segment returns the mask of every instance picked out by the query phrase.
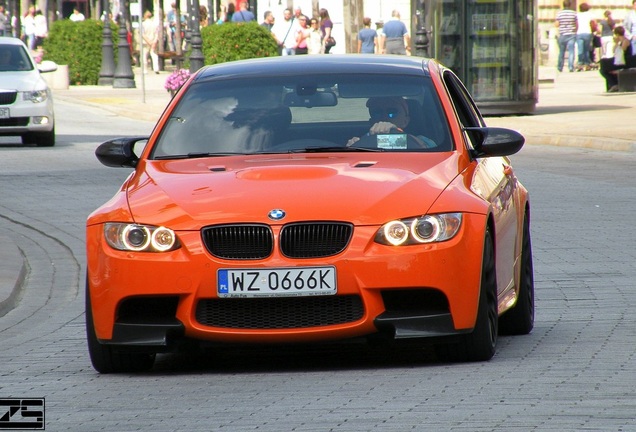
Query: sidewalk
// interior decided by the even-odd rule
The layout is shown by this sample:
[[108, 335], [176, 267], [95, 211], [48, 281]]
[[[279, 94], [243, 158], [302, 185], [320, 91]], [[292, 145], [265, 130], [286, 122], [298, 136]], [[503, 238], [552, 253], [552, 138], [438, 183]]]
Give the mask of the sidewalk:
[[[558, 73], [554, 67], [540, 67], [539, 101], [534, 115], [518, 116], [492, 117], [485, 118], [488, 125], [516, 129], [525, 136], [527, 145], [546, 145], [580, 147], [611, 151], [636, 151], [636, 93], [606, 93], [604, 80], [597, 71]], [[135, 73], [136, 88], [116, 89], [109, 86], [72, 86], [68, 89], [53, 89], [54, 99], [90, 105], [111, 111], [119, 115], [153, 122], [157, 120], [170, 100], [170, 96], [163, 86], [169, 72], [162, 72], [157, 75], [152, 72], [142, 76], [136, 68]], [[25, 275], [25, 265], [22, 254], [14, 243], [0, 231], [0, 317], [12, 308]]]

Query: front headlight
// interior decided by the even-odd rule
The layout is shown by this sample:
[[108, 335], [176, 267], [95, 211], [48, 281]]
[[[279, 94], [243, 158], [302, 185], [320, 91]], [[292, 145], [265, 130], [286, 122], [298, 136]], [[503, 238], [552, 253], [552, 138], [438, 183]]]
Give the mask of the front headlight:
[[47, 90], [35, 90], [37, 91], [32, 91], [22, 92], [22, 99], [26, 101], [30, 101], [34, 103], [40, 103], [46, 101], [48, 97], [48, 93]]
[[104, 226], [104, 234], [106, 241], [112, 248], [125, 251], [148, 252], [164, 252], [180, 248], [175, 232], [169, 228], [146, 225], [123, 223], [106, 223]]
[[462, 213], [448, 213], [446, 214], [424, 215], [424, 216], [391, 221], [383, 225], [378, 231], [375, 238], [376, 242], [381, 244], [397, 246], [429, 243], [445, 241], [454, 237], [461, 227]]

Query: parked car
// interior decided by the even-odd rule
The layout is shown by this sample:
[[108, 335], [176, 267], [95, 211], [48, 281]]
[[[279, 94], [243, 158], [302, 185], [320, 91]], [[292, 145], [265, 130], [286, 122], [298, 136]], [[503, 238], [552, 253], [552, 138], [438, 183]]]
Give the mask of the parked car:
[[287, 344], [368, 338], [433, 343], [441, 360], [486, 361], [495, 354], [498, 333], [527, 334], [534, 324], [534, 295], [529, 196], [515, 174], [508, 156], [522, 149], [524, 138], [514, 130], [487, 127], [468, 91], [453, 72], [432, 59], [403, 56], [328, 55], [258, 59], [226, 63], [201, 69], [183, 86], [170, 103], [150, 137], [117, 138], [100, 145], [95, 154], [104, 165], [135, 169], [114, 197], [87, 217], [86, 329], [91, 362], [100, 373], [151, 369], [156, 353], [173, 351], [192, 343]]
[[53, 100], [51, 92], [41, 73], [52, 72], [56, 70], [57, 66], [54, 62], [46, 61], [36, 64], [25, 44], [19, 39], [11, 37], [0, 37], [0, 136], [21, 136], [22, 144], [35, 144], [39, 146], [55, 146], [55, 124]]

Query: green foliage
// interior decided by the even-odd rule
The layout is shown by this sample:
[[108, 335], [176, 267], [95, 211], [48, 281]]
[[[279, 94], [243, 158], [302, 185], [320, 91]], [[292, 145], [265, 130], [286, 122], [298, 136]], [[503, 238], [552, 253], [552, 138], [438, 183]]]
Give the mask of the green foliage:
[[278, 55], [277, 44], [270, 31], [260, 25], [256, 22], [250, 22], [246, 23], [224, 23], [220, 25], [212, 25], [201, 28], [201, 33], [203, 41], [204, 64], [209, 65], [231, 61], [261, 57], [272, 57]]
[[[44, 55], [43, 59], [50, 60], [62, 65], [68, 65], [69, 71], [69, 85], [96, 85], [98, 82], [102, 59], [103, 21], [89, 19], [81, 22], [73, 22], [69, 20], [58, 20], [53, 23], [49, 32], [49, 36], [45, 39], [43, 45]], [[111, 24], [115, 64], [117, 62], [118, 26]]]

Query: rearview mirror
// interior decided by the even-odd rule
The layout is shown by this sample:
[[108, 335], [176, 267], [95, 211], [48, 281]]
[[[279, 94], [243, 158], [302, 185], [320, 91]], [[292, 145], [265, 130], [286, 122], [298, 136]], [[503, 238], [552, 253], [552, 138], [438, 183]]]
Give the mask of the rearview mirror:
[[305, 107], [307, 108], [318, 107], [337, 106], [337, 98], [335, 94], [331, 92], [316, 92], [312, 94], [302, 94], [290, 93], [285, 96], [284, 105], [288, 107]]

